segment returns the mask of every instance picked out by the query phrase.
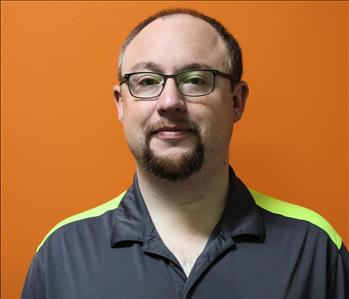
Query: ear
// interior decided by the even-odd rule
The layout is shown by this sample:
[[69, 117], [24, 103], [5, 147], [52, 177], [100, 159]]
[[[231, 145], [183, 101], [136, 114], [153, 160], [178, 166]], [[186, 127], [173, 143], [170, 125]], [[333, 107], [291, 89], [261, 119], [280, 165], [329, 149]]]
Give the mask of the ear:
[[243, 81], [240, 81], [239, 83], [235, 85], [233, 93], [233, 122], [235, 123], [240, 120], [244, 111], [245, 106], [247, 98], [249, 93], [249, 89], [247, 83]]
[[115, 102], [118, 112], [118, 117], [121, 123], [123, 122], [124, 114], [123, 101], [121, 95], [121, 90], [119, 85], [115, 85], [113, 88], [114, 98]]

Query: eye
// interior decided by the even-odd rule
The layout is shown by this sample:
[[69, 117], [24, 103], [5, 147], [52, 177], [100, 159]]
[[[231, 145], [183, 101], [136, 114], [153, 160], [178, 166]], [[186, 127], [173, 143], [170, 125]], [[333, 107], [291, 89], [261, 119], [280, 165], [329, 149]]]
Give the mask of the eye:
[[152, 78], [145, 78], [147, 79], [143, 79], [137, 82], [139, 83], [137, 83], [138, 85], [147, 86], [156, 84], [160, 83], [158, 82]]
[[135, 83], [138, 85], [136, 86], [145, 87], [150, 86], [157, 85], [161, 84], [161, 78], [157, 76], [149, 75], [146, 75], [139, 77]]
[[188, 83], [196, 85], [200, 85], [205, 84], [205, 82], [202, 78], [198, 77], [193, 77], [188, 79], [187, 78], [186, 83]]
[[183, 74], [182, 78], [180, 78], [180, 80], [181, 84], [185, 84], [199, 86], [208, 84], [207, 83], [207, 76], [201, 72], [189, 72], [191, 73], [187, 73]]

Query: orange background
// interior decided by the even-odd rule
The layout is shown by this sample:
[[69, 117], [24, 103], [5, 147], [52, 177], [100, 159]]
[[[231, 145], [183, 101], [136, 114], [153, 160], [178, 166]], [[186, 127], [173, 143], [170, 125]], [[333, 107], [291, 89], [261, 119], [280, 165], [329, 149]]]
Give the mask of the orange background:
[[311, 208], [327, 218], [348, 244], [348, 210], [347, 137], [348, 61], [347, 2], [117, 2], [39, 2], [1, 1], [1, 197], [1, 293], [3, 298], [18, 297], [30, 262], [37, 246], [51, 227], [64, 218], [102, 203], [112, 198], [128, 187], [132, 180], [134, 165], [124, 141], [121, 127], [117, 120], [111, 89], [116, 80], [116, 61], [119, 45], [131, 28], [144, 18], [162, 8], [175, 7], [191, 7], [216, 18], [238, 37], [244, 53], [245, 69], [244, 79], [249, 82], [251, 91], [244, 117], [236, 127], [231, 149], [231, 161], [238, 175], [251, 187], [279, 198]]

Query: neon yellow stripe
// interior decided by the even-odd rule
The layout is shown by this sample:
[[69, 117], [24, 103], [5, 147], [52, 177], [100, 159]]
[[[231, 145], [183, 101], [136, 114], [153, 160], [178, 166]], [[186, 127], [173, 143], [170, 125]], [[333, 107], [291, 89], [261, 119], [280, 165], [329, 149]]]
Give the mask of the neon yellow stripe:
[[285, 215], [283, 216], [307, 221], [317, 226], [325, 231], [339, 250], [342, 243], [342, 239], [330, 224], [321, 216], [315, 212], [306, 208], [282, 201], [271, 197], [250, 189], [250, 191], [254, 198], [257, 205], [264, 209], [276, 214]]
[[122, 199], [126, 192], [124, 192], [115, 198], [103, 204], [96, 207], [80, 213], [67, 218], [60, 222], [50, 230], [38, 247], [36, 251], [37, 252], [38, 252], [40, 248], [46, 240], [50, 235], [61, 227], [69, 223], [84, 219], [89, 218], [95, 217], [101, 215], [106, 212], [114, 209], [118, 207]]
[[[288, 217], [307, 221], [319, 227], [325, 231], [339, 250], [342, 243], [342, 239], [330, 224], [322, 216], [311, 210], [297, 205], [285, 202], [263, 194], [251, 189], [250, 190], [251, 194], [252, 194], [257, 205], [264, 209], [276, 214], [279, 214]], [[52, 228], [39, 245], [36, 251], [38, 252], [43, 244], [50, 235], [61, 227], [69, 223], [88, 218], [99, 216], [106, 212], [117, 208], [126, 192], [123, 193], [111, 200], [103, 204], [91, 209], [65, 219]]]

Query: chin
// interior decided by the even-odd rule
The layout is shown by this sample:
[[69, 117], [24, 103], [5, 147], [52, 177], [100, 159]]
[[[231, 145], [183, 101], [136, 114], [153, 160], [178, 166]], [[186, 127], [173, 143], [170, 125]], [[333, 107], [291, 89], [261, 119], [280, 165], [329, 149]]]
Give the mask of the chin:
[[143, 152], [142, 162], [144, 169], [148, 171], [155, 176], [161, 179], [166, 181], [175, 182], [182, 181], [188, 178], [196, 172], [200, 170], [204, 161], [204, 150], [201, 142], [198, 142], [195, 148], [182, 152], [175, 152], [164, 155], [159, 155], [155, 153], [148, 147], [145, 148]]

